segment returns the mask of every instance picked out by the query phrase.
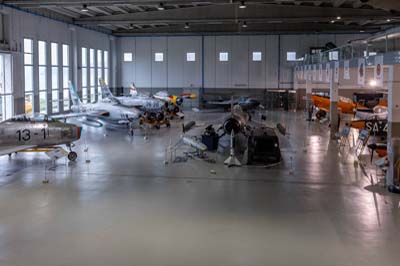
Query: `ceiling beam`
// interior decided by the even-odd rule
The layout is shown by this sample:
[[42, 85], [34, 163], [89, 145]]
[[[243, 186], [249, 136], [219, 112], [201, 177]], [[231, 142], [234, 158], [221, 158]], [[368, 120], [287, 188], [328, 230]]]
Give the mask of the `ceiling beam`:
[[90, 10], [94, 10], [92, 11], [106, 15], [112, 15], [112, 13], [105, 10], [99, 7], [91, 6], [86, 7]]
[[339, 7], [347, 1], [348, 0], [333, 0], [333, 5], [332, 3], [333, 7]]
[[317, 33], [322, 32], [326, 33], [349, 32], [353, 33], [362, 31], [369, 32], [376, 32], [382, 29], [377, 27], [366, 29], [364, 27], [357, 25], [348, 26], [342, 25], [310, 23], [309, 23], [307, 24], [296, 24], [292, 25], [284, 24], [247, 24], [248, 28], [243, 28], [237, 24], [233, 24], [225, 25], [227, 24], [204, 25], [191, 25], [189, 29], [185, 29], [182, 25], [177, 25], [162, 27], [141, 29], [125, 30], [117, 30], [112, 33], [118, 36], [131, 36], [151, 34], [174, 34], [189, 35], [194, 33], [215, 34], [226, 32], [245, 34], [254, 34], [261, 33], [259, 34], [272, 33], [289, 33], [304, 32], [307, 28], [306, 32], [311, 33]]
[[60, 7], [48, 7], [46, 8], [52, 11], [62, 15], [71, 17], [75, 19], [79, 18], [80, 16], [79, 14], [73, 11]]
[[268, 5], [250, 6], [245, 9], [238, 10], [237, 6], [226, 4], [228, 5], [206, 6], [200, 6], [177, 9], [171, 9], [159, 11], [140, 12], [90, 18], [83, 18], [75, 20], [75, 23], [82, 25], [122, 24], [127, 23], [140, 24], [155, 23], [159, 24], [164, 23], [174, 24], [184, 23], [229, 22], [242, 20], [255, 22], [259, 21], [264, 22], [268, 22], [280, 20], [286, 23], [309, 22], [326, 22], [340, 16], [342, 21], [362, 21], [366, 19], [373, 20], [385, 20], [389, 18], [393, 19], [400, 18], [387, 11], [367, 9], [360, 9], [323, 7], [307, 6], [281, 5]]
[[[4, 0], [3, 2], [7, 4], [33, 8], [37, 7], [54, 6], [77, 6], [85, 4], [93, 6], [99, 6], [122, 5], [127, 5], [127, 4], [136, 6], [137, 5], [141, 6], [150, 5], [158, 5], [161, 1], [159, 0], [132, 0], [128, 1], [116, 0], [91, 0], [87, 1], [77, 0], [28, 0], [30, 1], [22, 0]], [[231, 0], [197, 0], [193, 1], [177, 0], [161, 0], [165, 5], [181, 5], [194, 3], [211, 4], [231, 3]], [[267, 2], [271, 3], [275, 0], [258, 0], [248, 1], [248, 2], [257, 3]]]

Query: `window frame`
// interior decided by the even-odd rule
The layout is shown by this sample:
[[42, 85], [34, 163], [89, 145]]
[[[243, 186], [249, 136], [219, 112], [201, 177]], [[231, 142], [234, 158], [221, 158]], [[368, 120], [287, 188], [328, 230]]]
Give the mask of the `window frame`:
[[[23, 39], [23, 51], [24, 79], [24, 98], [25, 106], [24, 104], [25, 113], [28, 114], [33, 114], [35, 105], [34, 100], [35, 95], [34, 88], [34, 43], [33, 38], [29, 38], [25, 37]], [[30, 77], [28, 77], [32, 80], [30, 82], [31, 88], [27, 88], [27, 69], [31, 69]], [[30, 51], [27, 51], [26, 48], [27, 41], [31, 42], [30, 43]], [[30, 55], [31, 60], [29, 61], [31, 62], [26, 62], [26, 55]], [[27, 108], [27, 104], [30, 103], [31, 105], [31, 109], [28, 113]], [[29, 102], [28, 98], [30, 98]]]

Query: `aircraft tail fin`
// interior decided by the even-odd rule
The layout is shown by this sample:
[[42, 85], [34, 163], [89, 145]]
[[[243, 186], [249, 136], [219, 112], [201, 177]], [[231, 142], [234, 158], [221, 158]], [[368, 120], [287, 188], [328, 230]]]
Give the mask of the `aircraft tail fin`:
[[137, 96], [138, 94], [137, 89], [134, 83], [132, 82], [131, 86], [129, 87], [130, 91], [130, 95], [133, 96]]
[[108, 98], [110, 99], [114, 98], [114, 96], [111, 92], [107, 84], [104, 79], [99, 78], [99, 82], [101, 89], [102, 93], [102, 97], [104, 98]]
[[71, 98], [73, 105], [78, 106], [82, 105], [82, 103], [80, 99], [76, 89], [72, 83], [73, 82], [69, 81], [69, 87]]

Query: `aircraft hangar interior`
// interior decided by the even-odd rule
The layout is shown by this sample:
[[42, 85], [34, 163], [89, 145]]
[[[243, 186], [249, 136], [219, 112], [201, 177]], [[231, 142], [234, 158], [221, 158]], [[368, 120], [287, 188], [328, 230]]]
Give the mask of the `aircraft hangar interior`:
[[99, 266], [204, 265], [249, 265], [397, 266], [400, 262], [399, 242], [400, 236], [400, 1], [396, 0], [127, 0], [3, 0], [0, 4], [0, 266], [23, 266], [94, 265]]

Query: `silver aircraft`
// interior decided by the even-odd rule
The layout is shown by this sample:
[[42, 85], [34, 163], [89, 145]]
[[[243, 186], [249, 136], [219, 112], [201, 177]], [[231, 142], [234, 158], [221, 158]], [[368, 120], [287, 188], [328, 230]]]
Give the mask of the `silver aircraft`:
[[53, 150], [59, 148], [58, 145], [65, 145], [69, 148], [68, 159], [72, 161], [76, 160], [77, 156], [76, 152], [72, 151], [71, 147], [72, 143], [80, 139], [82, 128], [73, 124], [64, 123], [47, 117], [48, 116], [30, 117], [21, 114], [21, 116], [17, 116], [0, 123], [0, 155], [10, 155], [16, 152], [24, 152], [28, 151], [37, 152]]
[[85, 116], [86, 118], [93, 119], [112, 124], [123, 125], [127, 125], [140, 118], [141, 113], [139, 109], [121, 106], [114, 102], [109, 99], [104, 99], [98, 102], [91, 104], [83, 104], [80, 99], [78, 94], [71, 81], [70, 80], [69, 85], [71, 99], [73, 104], [71, 107], [73, 114], [67, 115], [55, 116], [58, 118], [63, 118]]
[[131, 91], [130, 96], [114, 96], [111, 92], [107, 84], [103, 79], [98, 79], [101, 87], [103, 99], [109, 99], [117, 103], [122, 106], [129, 107], [134, 107], [146, 112], [155, 112], [153, 113], [163, 112], [165, 107], [165, 103], [159, 100], [143, 94], [138, 94], [136, 88], [133, 86], [131, 86], [130, 91]]

